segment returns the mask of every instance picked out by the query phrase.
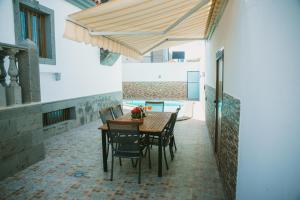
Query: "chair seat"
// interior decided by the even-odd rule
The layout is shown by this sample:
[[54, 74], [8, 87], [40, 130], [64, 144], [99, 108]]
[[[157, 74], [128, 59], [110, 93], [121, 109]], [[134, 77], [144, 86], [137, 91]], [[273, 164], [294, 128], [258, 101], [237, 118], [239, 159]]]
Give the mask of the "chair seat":
[[119, 152], [119, 151], [115, 153], [114, 156], [124, 158], [139, 158], [140, 154], [139, 152]]
[[[152, 137], [154, 138], [150, 138], [150, 144], [157, 146], [159, 145], [159, 138], [157, 137]], [[168, 139], [164, 139], [163, 137], [162, 141], [162, 145], [165, 146], [169, 145], [169, 141], [170, 141], [168, 137]]]
[[140, 156], [140, 152], [144, 149], [145, 146], [143, 145], [137, 146], [139, 145], [135, 145], [127, 144], [129, 145], [123, 144], [119, 146], [118, 150], [114, 152], [114, 156], [119, 157], [134, 158], [138, 158]]
[[123, 144], [130, 143], [138, 143], [138, 139], [140, 138], [136, 137], [132, 136], [134, 137], [122, 137], [116, 138], [112, 141], [115, 143], [125, 143]]

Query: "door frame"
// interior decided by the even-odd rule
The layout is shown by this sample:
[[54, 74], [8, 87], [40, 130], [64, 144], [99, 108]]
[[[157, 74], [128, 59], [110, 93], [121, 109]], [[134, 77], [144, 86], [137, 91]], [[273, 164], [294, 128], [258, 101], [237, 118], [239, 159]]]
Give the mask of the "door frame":
[[[215, 106], [215, 138], [214, 144], [215, 142], [214, 149], [215, 153], [218, 153], [219, 147], [219, 138], [221, 134], [220, 132], [219, 134], [219, 126], [218, 128], [219, 122], [219, 111], [218, 106], [220, 98], [221, 98], [223, 101], [223, 95], [224, 91], [223, 92], [224, 86], [224, 48], [220, 48], [222, 49], [217, 50], [216, 55], [216, 85], [215, 102], [214, 100]], [[219, 82], [220, 78], [221, 78], [222, 82], [222, 96], [220, 97], [219, 96], [219, 90], [220, 90], [219, 86]], [[222, 61], [222, 77], [220, 77], [219, 78], [220, 72], [220, 67], [218, 64], [221, 59]]]

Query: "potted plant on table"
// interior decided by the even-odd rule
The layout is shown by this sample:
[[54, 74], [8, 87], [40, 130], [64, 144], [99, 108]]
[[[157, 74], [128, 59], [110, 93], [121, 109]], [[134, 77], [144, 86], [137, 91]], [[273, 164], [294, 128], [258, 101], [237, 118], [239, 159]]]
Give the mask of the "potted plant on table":
[[137, 119], [141, 120], [145, 117], [145, 113], [142, 107], [136, 107], [132, 109], [131, 112], [131, 118], [133, 119]]

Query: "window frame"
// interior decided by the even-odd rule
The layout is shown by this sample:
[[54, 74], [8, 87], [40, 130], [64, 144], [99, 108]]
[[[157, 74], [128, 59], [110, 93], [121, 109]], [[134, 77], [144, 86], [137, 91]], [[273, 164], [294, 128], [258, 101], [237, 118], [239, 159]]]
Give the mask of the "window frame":
[[49, 34], [46, 34], [46, 50], [50, 57], [49, 58], [45, 58], [39, 57], [39, 63], [42, 64], [56, 65], [55, 41], [54, 10], [51, 9], [40, 4], [39, 3], [38, 1], [34, 0], [13, 0], [14, 16], [15, 36], [16, 44], [18, 44], [22, 42], [20, 13], [20, 4], [24, 4], [23, 5], [28, 7], [37, 12], [41, 13], [45, 15], [45, 31]]

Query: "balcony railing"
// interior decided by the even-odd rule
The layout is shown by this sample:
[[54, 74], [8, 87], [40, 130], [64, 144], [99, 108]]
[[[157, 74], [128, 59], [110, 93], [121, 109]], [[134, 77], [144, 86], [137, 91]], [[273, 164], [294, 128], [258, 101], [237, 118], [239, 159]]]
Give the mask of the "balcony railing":
[[21, 45], [15, 45], [0, 43], [0, 107], [12, 106], [24, 103], [39, 102], [40, 100], [40, 87], [39, 66], [39, 62], [38, 51], [36, 45], [32, 41], [28, 40], [24, 40]]

